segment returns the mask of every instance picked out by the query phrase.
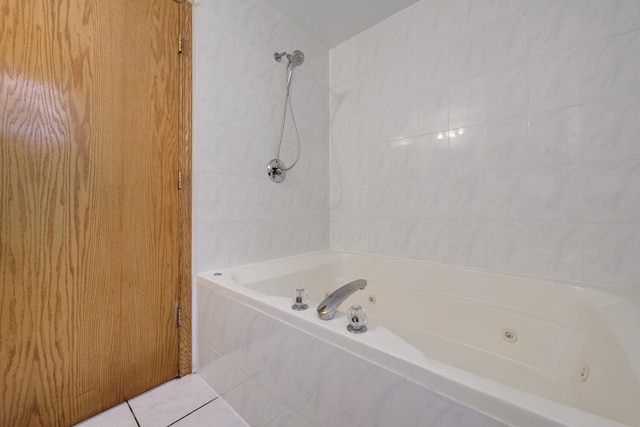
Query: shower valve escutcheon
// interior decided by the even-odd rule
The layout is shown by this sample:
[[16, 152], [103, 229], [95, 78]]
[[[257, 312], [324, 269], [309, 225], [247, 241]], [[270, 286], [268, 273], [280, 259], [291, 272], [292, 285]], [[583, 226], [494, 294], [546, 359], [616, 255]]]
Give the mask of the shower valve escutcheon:
[[322, 320], [331, 320], [334, 316], [340, 304], [346, 300], [349, 296], [358, 290], [362, 290], [366, 288], [367, 284], [367, 281], [363, 279], [357, 279], [335, 290], [320, 303], [317, 308], [318, 317]]

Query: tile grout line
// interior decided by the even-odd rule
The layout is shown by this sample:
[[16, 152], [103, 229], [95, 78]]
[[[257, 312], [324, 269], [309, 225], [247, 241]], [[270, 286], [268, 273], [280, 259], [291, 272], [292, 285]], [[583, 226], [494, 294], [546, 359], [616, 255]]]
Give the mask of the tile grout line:
[[129, 403], [129, 400], [127, 400], [126, 403], [130, 411], [134, 418], [134, 420], [136, 423], [138, 427], [141, 427], [139, 422], [135, 414], [135, 413]]
[[216, 397], [200, 406], [190, 412], [182, 417], [169, 424], [167, 427], [169, 427], [184, 419], [197, 411], [201, 409], [205, 406], [213, 402], [219, 398], [221, 396], [216, 396]]

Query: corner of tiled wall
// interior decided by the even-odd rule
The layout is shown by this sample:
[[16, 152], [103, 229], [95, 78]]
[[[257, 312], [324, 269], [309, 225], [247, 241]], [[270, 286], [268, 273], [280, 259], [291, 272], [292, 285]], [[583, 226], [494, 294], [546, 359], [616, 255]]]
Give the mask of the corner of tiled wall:
[[[194, 235], [193, 247], [194, 272], [204, 271], [329, 248], [329, 228], [328, 212], [329, 186], [328, 168], [329, 150], [329, 69], [328, 50], [263, 0], [218, 0], [200, 2], [194, 9], [194, 90], [194, 188], [193, 199]], [[285, 97], [286, 64], [274, 61], [274, 51], [292, 51], [300, 48], [305, 54], [305, 63], [296, 69], [292, 81], [291, 97], [301, 137], [301, 154], [299, 164], [288, 173], [287, 180], [281, 184], [271, 183], [266, 174], [266, 165], [276, 155]], [[296, 144], [290, 117], [286, 123], [282, 154], [285, 164], [295, 157]]]
[[[263, 0], [199, 0], [193, 6], [193, 208], [192, 275], [205, 271], [329, 248], [329, 51]], [[291, 96], [301, 140], [301, 159], [282, 184], [271, 183], [266, 174], [266, 165], [276, 154], [285, 96], [286, 64], [274, 61], [273, 52], [296, 50], [305, 52], [305, 63], [294, 71]], [[296, 145], [289, 116], [285, 127], [282, 154], [285, 163], [294, 158]], [[197, 333], [197, 312], [194, 312], [194, 334]], [[198, 353], [198, 343], [194, 340], [194, 359]], [[193, 307], [197, 307], [197, 297], [194, 292]]]

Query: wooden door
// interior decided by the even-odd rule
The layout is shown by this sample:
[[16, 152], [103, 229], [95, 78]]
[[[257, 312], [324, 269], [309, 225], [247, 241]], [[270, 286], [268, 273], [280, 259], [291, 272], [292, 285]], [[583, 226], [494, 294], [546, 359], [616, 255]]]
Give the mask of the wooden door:
[[0, 409], [0, 426], [68, 426], [178, 375], [178, 334], [175, 309], [179, 296], [179, 143], [181, 123], [178, 40], [181, 5], [171, 0], [18, 0], [0, 4]]

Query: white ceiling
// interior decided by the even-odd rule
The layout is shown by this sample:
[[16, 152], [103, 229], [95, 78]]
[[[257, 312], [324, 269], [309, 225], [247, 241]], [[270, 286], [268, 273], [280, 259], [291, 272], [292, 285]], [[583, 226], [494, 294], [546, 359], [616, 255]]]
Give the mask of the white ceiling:
[[312, 35], [329, 49], [337, 45], [420, 0], [265, 0], [299, 26]]

